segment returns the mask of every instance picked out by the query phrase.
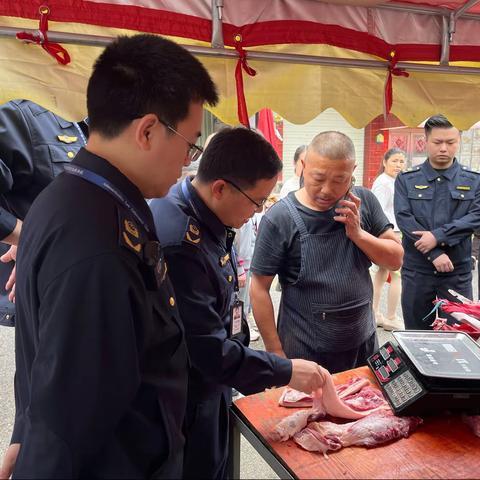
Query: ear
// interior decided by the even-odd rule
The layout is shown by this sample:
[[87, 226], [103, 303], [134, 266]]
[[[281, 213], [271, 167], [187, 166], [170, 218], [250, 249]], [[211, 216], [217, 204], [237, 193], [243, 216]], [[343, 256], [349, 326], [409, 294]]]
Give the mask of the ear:
[[154, 129], [159, 123], [156, 115], [152, 114], [148, 114], [143, 117], [139, 119], [136, 123], [136, 125], [134, 121], [134, 130], [135, 140], [140, 149], [147, 151], [151, 149], [152, 139], [154, 133]]
[[218, 179], [212, 183], [210, 187], [212, 195], [216, 200], [221, 200], [224, 195], [226, 187], [226, 183], [224, 180]]

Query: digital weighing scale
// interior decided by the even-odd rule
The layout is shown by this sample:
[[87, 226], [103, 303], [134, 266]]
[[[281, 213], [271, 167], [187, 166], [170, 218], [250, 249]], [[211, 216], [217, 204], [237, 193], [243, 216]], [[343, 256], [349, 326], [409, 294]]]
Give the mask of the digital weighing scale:
[[480, 413], [480, 346], [468, 335], [462, 332], [444, 331], [420, 331], [410, 330], [392, 332], [395, 340], [386, 343], [373, 355], [368, 360], [368, 364], [395, 414], [410, 415], [422, 415], [441, 412], [447, 410], [460, 410], [476, 414]]

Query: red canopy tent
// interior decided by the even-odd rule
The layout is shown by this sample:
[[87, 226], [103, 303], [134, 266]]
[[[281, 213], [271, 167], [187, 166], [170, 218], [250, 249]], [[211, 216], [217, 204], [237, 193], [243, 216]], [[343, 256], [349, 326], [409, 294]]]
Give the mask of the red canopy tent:
[[[84, 92], [92, 62], [104, 44], [119, 34], [130, 34], [140, 31], [165, 35], [183, 44], [200, 57], [212, 74], [219, 87], [223, 99], [214, 112], [226, 123], [236, 123], [238, 113], [243, 120], [247, 112], [241, 99], [244, 92], [249, 115], [267, 106], [294, 123], [305, 123], [330, 106], [335, 108], [354, 126], [361, 127], [383, 112], [390, 110], [407, 125], [416, 125], [433, 113], [443, 112], [460, 128], [467, 128], [477, 121], [480, 104], [480, 7], [477, 0], [444, 2], [440, 0], [380, 3], [375, 0], [353, 0], [322, 2], [314, 0], [111, 0], [0, 0], [0, 35], [6, 37], [0, 42], [1, 102], [17, 97], [30, 98], [68, 117], [84, 115]], [[59, 47], [51, 46], [49, 42], [57, 43], [67, 50], [72, 62], [62, 66], [39, 47], [20, 43], [15, 37], [20, 31], [22, 38], [39, 43], [53, 55], [64, 55]], [[240, 99], [237, 109], [237, 91]]]

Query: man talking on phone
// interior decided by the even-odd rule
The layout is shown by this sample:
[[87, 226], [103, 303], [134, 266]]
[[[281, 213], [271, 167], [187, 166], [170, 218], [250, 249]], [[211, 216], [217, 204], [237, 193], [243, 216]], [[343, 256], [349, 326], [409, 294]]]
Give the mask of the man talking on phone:
[[[333, 373], [362, 366], [378, 346], [372, 308], [373, 289], [369, 271], [372, 262], [392, 270], [400, 269], [403, 257], [403, 249], [393, 232], [392, 227], [374, 195], [367, 189], [353, 186], [353, 173], [356, 167], [354, 145], [350, 138], [339, 132], [329, 131], [318, 134], [308, 147], [303, 164], [304, 186], [296, 192], [292, 192], [269, 210], [262, 221], [258, 234], [251, 268], [252, 274], [251, 297], [254, 316], [267, 350], [287, 358], [303, 358], [319, 363]], [[277, 325], [275, 323], [273, 306], [269, 291], [273, 278], [278, 274], [282, 289], [282, 295]]]

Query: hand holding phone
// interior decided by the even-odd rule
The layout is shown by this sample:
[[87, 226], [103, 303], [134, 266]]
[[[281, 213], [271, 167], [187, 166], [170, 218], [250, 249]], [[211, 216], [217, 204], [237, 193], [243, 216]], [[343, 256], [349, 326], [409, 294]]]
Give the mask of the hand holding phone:
[[339, 201], [335, 209], [335, 213], [334, 220], [344, 224], [345, 226], [346, 235], [353, 241], [360, 236], [362, 232], [361, 223], [360, 208], [361, 200], [350, 191], [349, 191], [343, 199]]

